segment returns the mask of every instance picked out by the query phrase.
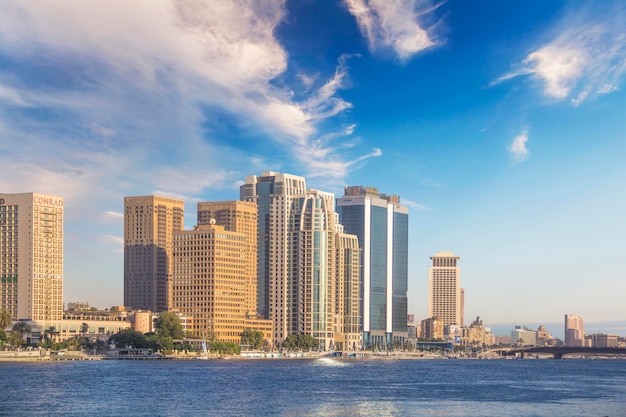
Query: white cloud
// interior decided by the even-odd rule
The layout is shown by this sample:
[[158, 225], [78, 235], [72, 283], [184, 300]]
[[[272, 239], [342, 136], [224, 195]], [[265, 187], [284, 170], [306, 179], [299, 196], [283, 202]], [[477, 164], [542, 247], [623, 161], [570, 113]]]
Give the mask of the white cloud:
[[123, 245], [124, 241], [123, 237], [116, 236], [112, 235], [104, 235], [106, 236], [102, 236], [102, 240], [106, 243], [118, 245]]
[[432, 34], [418, 22], [420, 17], [433, 11], [436, 7], [418, 10], [418, 5], [426, 5], [430, 2], [416, 0], [344, 0], [349, 11], [356, 19], [361, 31], [368, 41], [370, 50], [375, 52], [383, 49], [390, 48], [400, 60], [407, 60], [420, 51], [436, 45], [437, 43]]
[[[240, 166], [236, 161], [248, 157], [245, 146], [230, 146], [230, 138], [220, 138], [219, 145], [211, 142], [214, 113], [222, 122], [224, 114], [243, 131], [265, 132], [265, 136], [295, 156], [304, 149], [316, 149], [316, 155], [333, 164], [351, 161], [357, 157], [340, 146], [326, 147], [326, 142], [317, 141], [319, 125], [353, 106], [336, 94], [346, 85], [347, 69], [342, 58], [335, 73], [322, 84], [316, 85], [321, 76], [300, 76], [305, 88], [300, 94], [273, 81], [287, 72], [287, 54], [273, 34], [285, 14], [284, 1], [262, 0], [241, 0], [226, 2], [183, 0], [156, 3], [148, 0], [120, 3], [101, 0], [89, 1], [43, 2], [34, 7], [19, 1], [8, 0], [0, 5], [0, 51], [35, 66], [44, 59], [47, 64], [34, 80], [19, 72], [0, 79], [0, 107], [29, 107], [55, 116], [44, 120], [34, 120], [24, 110], [11, 120], [0, 120], [2, 130], [31, 144], [30, 149], [50, 149], [39, 157], [20, 151], [0, 152], [0, 162], [4, 165], [51, 165], [45, 161], [60, 160], [82, 172], [98, 185], [124, 192], [142, 185], [148, 189], [158, 188], [171, 193], [198, 194], [209, 187], [232, 186], [236, 178], [249, 173], [227, 170], [227, 166]], [[17, 182], [0, 180], [0, 186], [20, 187]], [[64, 169], [49, 167], [61, 177]], [[53, 189], [66, 189], [57, 180]], [[325, 173], [332, 175], [342, 171], [331, 170]], [[221, 177], [226, 170], [232, 178]], [[311, 171], [317, 165], [305, 166]]]
[[111, 211], [106, 211], [104, 213], [106, 217], [114, 219], [123, 219], [124, 217], [124, 213]]
[[422, 211], [427, 211], [431, 209], [425, 205], [409, 200], [405, 199], [401, 199], [401, 204], [402, 204], [411, 208]]
[[515, 77], [527, 75], [540, 81], [543, 85], [543, 91], [545, 95], [558, 100], [570, 99], [573, 105], [577, 105], [588, 99], [617, 90], [626, 68], [626, 31], [618, 13], [591, 17], [587, 14], [582, 13], [575, 16], [567, 16], [559, 25], [558, 36], [529, 53], [517, 68], [495, 80], [493, 85]]
[[526, 143], [528, 140], [528, 132], [525, 130], [513, 139], [513, 140], [509, 147], [507, 148], [514, 160], [521, 162], [525, 161], [529, 155], [529, 151], [527, 148]]

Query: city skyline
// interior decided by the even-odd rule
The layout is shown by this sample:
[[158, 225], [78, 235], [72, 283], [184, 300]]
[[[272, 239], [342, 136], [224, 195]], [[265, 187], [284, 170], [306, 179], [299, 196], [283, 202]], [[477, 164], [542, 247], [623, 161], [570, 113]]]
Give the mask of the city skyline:
[[123, 304], [123, 196], [156, 195], [186, 200], [184, 229], [194, 227], [196, 202], [235, 200], [247, 175], [269, 170], [307, 177], [307, 187], [334, 192], [340, 198], [346, 185], [367, 185], [398, 195], [409, 209], [408, 312], [423, 320], [428, 314], [428, 258], [438, 251], [451, 251], [462, 258], [466, 318], [481, 316], [488, 326], [497, 323], [558, 323], [569, 313], [580, 315], [587, 323], [626, 320], [623, 250], [626, 169], [620, 158], [626, 148], [623, 117], [624, 25], [625, 5], [617, 1], [584, 3], [531, 1], [522, 4], [404, 1], [382, 9], [374, 1], [276, 2], [255, 6], [244, 1], [218, 6], [208, 3], [105, 2], [40, 4], [6, 1], [0, 7], [0, 165], [0, 193], [50, 193], [64, 198], [64, 301], [86, 301], [101, 307]]

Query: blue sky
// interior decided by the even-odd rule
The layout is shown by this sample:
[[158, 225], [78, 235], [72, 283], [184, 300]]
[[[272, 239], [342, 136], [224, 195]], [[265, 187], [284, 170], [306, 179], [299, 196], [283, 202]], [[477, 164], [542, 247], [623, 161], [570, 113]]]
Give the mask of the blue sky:
[[[409, 310], [419, 318], [426, 317], [429, 256], [438, 251], [452, 251], [461, 257], [462, 285], [466, 290], [466, 321], [480, 315], [486, 324], [562, 323], [564, 314], [580, 314], [587, 322], [626, 320], [626, 269], [624, 265], [626, 194], [625, 134], [626, 6], [623, 2], [533, 1], [428, 2], [415, 0], [243, 1], [6, 1], [0, 5], [0, 186], [1, 192], [43, 192], [65, 197], [65, 301], [85, 301], [102, 308], [123, 303], [123, 196], [163, 194], [186, 199], [186, 227], [195, 224], [195, 202], [236, 199], [244, 176], [270, 170], [306, 176], [308, 186], [342, 195], [344, 185], [369, 185], [389, 194], [398, 194], [410, 210]], [[626, 329], [606, 329], [625, 334]]]

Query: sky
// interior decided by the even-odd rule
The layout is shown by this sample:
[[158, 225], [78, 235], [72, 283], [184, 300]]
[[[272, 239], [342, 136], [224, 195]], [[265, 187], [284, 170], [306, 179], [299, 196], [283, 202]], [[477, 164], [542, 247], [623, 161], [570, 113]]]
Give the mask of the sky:
[[617, 322], [608, 332], [626, 334], [626, 269], [624, 259], [626, 228], [626, 94], [626, 3], [619, 1], [552, 1], [302, 0], [156, 1], [150, 0], [34, 1], [4, 0], [0, 6], [0, 193], [37, 192], [62, 196], [65, 201], [64, 302], [85, 301], [100, 308], [123, 304], [123, 196], [155, 194], [185, 199], [185, 227], [194, 227], [197, 201], [236, 200], [245, 177], [271, 170], [305, 176], [309, 187], [333, 192], [340, 198], [346, 185], [367, 185], [398, 196], [409, 209], [409, 312], [421, 319], [428, 315], [428, 258], [439, 251], [452, 251], [460, 257], [461, 285], [465, 290], [466, 324], [479, 315], [485, 324], [563, 323], [564, 314], [579, 314], [587, 322]]

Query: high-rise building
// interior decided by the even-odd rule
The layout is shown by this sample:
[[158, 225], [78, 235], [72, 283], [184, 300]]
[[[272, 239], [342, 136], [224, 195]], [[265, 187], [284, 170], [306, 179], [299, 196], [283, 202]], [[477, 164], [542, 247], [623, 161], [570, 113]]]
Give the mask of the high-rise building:
[[173, 236], [173, 246], [172, 308], [186, 316], [193, 317], [193, 332], [197, 335], [207, 337], [213, 335], [219, 341], [239, 343], [245, 326], [247, 286], [250, 280], [246, 257], [249, 252], [245, 233], [226, 231], [224, 227], [213, 224], [196, 226], [193, 230], [176, 231]]
[[407, 335], [408, 242], [408, 208], [401, 205], [399, 196], [380, 194], [376, 188], [357, 186], [345, 187], [344, 197], [337, 199], [337, 210], [346, 232], [357, 236], [362, 255], [361, 284], [363, 345], [368, 346], [388, 347], [395, 341], [403, 342]]
[[247, 236], [245, 241], [246, 247], [245, 257], [246, 265], [246, 276], [248, 280], [246, 284], [246, 295], [245, 300], [247, 317], [256, 317], [258, 313], [257, 308], [258, 287], [257, 278], [258, 259], [257, 255], [258, 223], [258, 209], [255, 203], [240, 201], [207, 202], [200, 202], [197, 206], [197, 223], [199, 226], [204, 225], [209, 225], [214, 221], [216, 225], [221, 226], [227, 231], [244, 233]]
[[156, 196], [124, 197], [124, 304], [134, 308], [156, 312], [167, 311], [171, 306], [172, 254], [174, 233], [183, 229], [184, 225], [184, 202], [178, 199]]
[[20, 193], [18, 194], [0, 194], [0, 309], [5, 309], [13, 313], [14, 319], [46, 321], [61, 320], [63, 315], [63, 222], [64, 210], [62, 197], [35, 193]]
[[258, 206], [258, 269], [259, 283], [258, 310], [261, 315], [266, 315], [273, 323], [274, 341], [281, 342], [290, 334], [308, 334], [318, 340], [320, 349], [324, 350], [334, 347], [353, 349], [359, 346], [360, 307], [359, 302], [359, 247], [355, 236], [344, 232], [338, 221], [333, 194], [317, 190], [307, 190], [304, 177], [265, 171], [260, 177], [249, 176], [240, 190], [242, 200], [254, 203]]
[[361, 297], [360, 293], [361, 287], [360, 275], [361, 267], [361, 252], [358, 242], [358, 238], [354, 235], [344, 233], [342, 225], [338, 225], [338, 232], [336, 236], [336, 247], [337, 253], [335, 303], [336, 318], [335, 341], [335, 348], [343, 350], [358, 350], [362, 345], [362, 328]]
[[287, 174], [283, 174], [269, 171], [258, 177], [254, 175], [246, 177], [246, 183], [240, 187], [240, 200], [258, 204], [258, 310], [260, 315], [273, 321], [274, 341], [283, 341], [293, 330], [294, 316], [297, 312], [293, 311], [293, 301], [298, 294], [295, 285], [297, 272], [294, 241], [296, 213], [294, 205], [294, 200], [306, 194], [306, 183], [303, 177]]
[[461, 310], [462, 302], [460, 284], [460, 269], [458, 266], [459, 257], [455, 256], [452, 252], [437, 252], [435, 256], [430, 257], [432, 264], [429, 268], [429, 316], [436, 316], [442, 321], [444, 326], [461, 325], [463, 314]]
[[584, 326], [582, 317], [575, 315], [565, 315], [565, 346], [572, 347], [581, 347], [585, 346], [585, 337]]
[[291, 320], [289, 333], [300, 334], [308, 334], [320, 341], [320, 349], [326, 350], [333, 345], [336, 319], [336, 246], [336, 214], [334, 210], [334, 194], [315, 190], [310, 190], [294, 200], [294, 231], [292, 238], [294, 251], [293, 255], [295, 269], [292, 297], [288, 302], [291, 306]]

